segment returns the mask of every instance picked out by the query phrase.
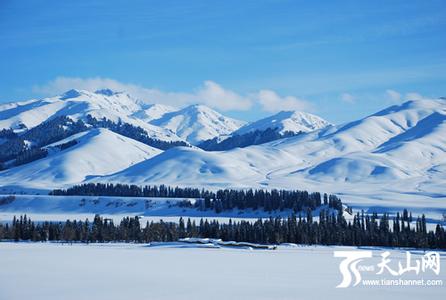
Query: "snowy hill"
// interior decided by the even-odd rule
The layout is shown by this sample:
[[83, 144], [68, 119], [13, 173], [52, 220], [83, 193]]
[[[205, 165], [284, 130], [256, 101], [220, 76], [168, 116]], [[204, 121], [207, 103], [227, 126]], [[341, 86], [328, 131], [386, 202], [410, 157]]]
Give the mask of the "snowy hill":
[[177, 147], [166, 151], [152, 159], [146, 160], [120, 172], [97, 180], [103, 182], [103, 181], [146, 184], [155, 183], [171, 183], [185, 185], [198, 186], [202, 185], [207, 186], [240, 186], [245, 187], [265, 178], [265, 174], [271, 169], [285, 160], [290, 162], [299, 163], [299, 159], [280, 150], [271, 148], [265, 149], [261, 148], [253, 149], [239, 149], [235, 151], [220, 152], [217, 154], [214, 152], [207, 152], [197, 148]]
[[323, 119], [315, 115], [309, 113], [297, 111], [283, 111], [271, 116], [246, 125], [234, 132], [233, 135], [241, 135], [258, 130], [263, 131], [267, 129], [273, 129], [282, 134], [286, 132], [298, 133], [301, 132], [309, 132], [320, 129], [330, 125], [330, 123]]
[[[351, 180], [351, 178], [339, 176], [339, 168], [349, 174], [359, 169], [370, 168], [371, 172], [366, 172], [355, 181], [374, 180], [384, 175], [394, 174], [389, 178], [397, 179], [407, 176], [417, 176], [425, 168], [445, 160], [446, 143], [445, 134], [445, 126], [446, 104], [445, 100], [420, 100], [418, 101], [410, 101], [387, 109], [357, 121], [312, 133], [299, 137], [284, 140], [270, 145], [278, 148], [292, 150], [309, 163], [309, 174], [313, 175], [321, 172], [325, 175], [329, 175], [333, 180]], [[393, 170], [389, 173], [384, 170]]]
[[[122, 136], [105, 129], [92, 129], [92, 130], [80, 133], [48, 146], [49, 151], [49, 155], [42, 159], [20, 166], [0, 172], [0, 185], [4, 187], [18, 185], [26, 183], [26, 187], [37, 188], [49, 188], [81, 182], [89, 177], [108, 174], [118, 171], [131, 165], [142, 161], [160, 153], [161, 151], [131, 139]], [[72, 140], [76, 140], [76, 144], [64, 150], [60, 150], [55, 146], [67, 143]]]
[[161, 118], [153, 120], [149, 123], [170, 130], [182, 138], [195, 145], [202, 141], [214, 138], [221, 135], [225, 135], [231, 133], [241, 127], [245, 122], [226, 117], [204, 105], [191, 105], [180, 110], [164, 114]]

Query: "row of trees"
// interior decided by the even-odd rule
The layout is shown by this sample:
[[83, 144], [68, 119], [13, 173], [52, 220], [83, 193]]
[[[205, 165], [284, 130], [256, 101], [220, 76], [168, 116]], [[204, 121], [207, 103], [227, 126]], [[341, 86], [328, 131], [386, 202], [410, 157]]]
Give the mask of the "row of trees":
[[275, 128], [270, 128], [263, 130], [257, 130], [240, 135], [234, 135], [227, 138], [222, 141], [220, 141], [218, 137], [204, 141], [197, 146], [207, 151], [219, 151], [232, 149], [238, 147], [246, 147], [252, 145], [257, 145], [265, 143], [282, 138], [294, 136], [301, 133], [295, 133], [291, 131], [288, 131], [281, 133]]
[[11, 139], [16, 137], [18, 135], [10, 128], [8, 129], [4, 129], [0, 130], [0, 138], [5, 139]]
[[[49, 152], [43, 147], [68, 137], [74, 134], [84, 131], [88, 129], [87, 125], [81, 121], [74, 121], [65, 116], [58, 116], [20, 134], [9, 134], [8, 140], [0, 145], [0, 168], [3, 168], [20, 165], [26, 163], [45, 157]], [[6, 164], [4, 163], [10, 160], [14, 160], [13, 164]]]
[[122, 135], [133, 139], [148, 145], [162, 150], [166, 150], [178, 146], [189, 146], [186, 142], [182, 141], [165, 141], [152, 138], [149, 135], [142, 127], [132, 125], [128, 123], [122, 122], [120, 119], [118, 122], [114, 122], [104, 117], [100, 119], [96, 119], [90, 115], [87, 115], [86, 122], [90, 125], [96, 128], [106, 128], [112, 131]]
[[398, 216], [393, 219], [392, 226], [389, 217], [386, 213], [379, 218], [376, 214], [364, 216], [364, 213], [355, 215], [352, 222], [347, 222], [341, 213], [331, 214], [326, 210], [321, 210], [318, 222], [313, 221], [312, 213], [307, 213], [305, 217], [293, 215], [287, 218], [272, 218], [265, 220], [259, 219], [254, 222], [244, 221], [232, 222], [221, 224], [215, 220], [210, 221], [201, 219], [198, 225], [195, 221], [180, 219], [178, 223], [168, 222], [147, 222], [143, 228], [138, 217], [126, 217], [116, 226], [111, 219], [105, 219], [96, 214], [92, 223], [88, 220], [82, 221], [51, 222], [35, 223], [25, 216], [13, 219], [12, 224], [0, 224], [0, 240], [14, 240], [82, 242], [165, 242], [176, 241], [180, 238], [188, 237], [215, 238], [231, 241], [271, 244], [287, 243], [333, 245], [409, 247], [420, 248], [446, 248], [446, 236], [444, 228], [438, 224], [435, 231], [427, 231], [424, 215], [418, 218], [414, 227], [408, 221], [404, 221]]
[[217, 213], [228, 210], [237, 209], [251, 209], [255, 210], [260, 209], [267, 211], [291, 209], [297, 212], [307, 209], [313, 210], [319, 207], [324, 206], [341, 211], [342, 209], [342, 202], [337, 196], [324, 194], [318, 192], [310, 193], [306, 191], [292, 190], [265, 190], [261, 189], [255, 190], [251, 189], [243, 190], [225, 189], [214, 192], [209, 190], [194, 188], [190, 188], [172, 187], [163, 185], [157, 186], [142, 186], [122, 184], [104, 183], [87, 183], [89, 184], [76, 185], [67, 189], [60, 189], [54, 190], [49, 194], [54, 195], [74, 195], [97, 196], [117, 196], [140, 197], [192, 198], [201, 199], [193, 204], [189, 201], [183, 202], [183, 206], [195, 206], [201, 209], [214, 209]]

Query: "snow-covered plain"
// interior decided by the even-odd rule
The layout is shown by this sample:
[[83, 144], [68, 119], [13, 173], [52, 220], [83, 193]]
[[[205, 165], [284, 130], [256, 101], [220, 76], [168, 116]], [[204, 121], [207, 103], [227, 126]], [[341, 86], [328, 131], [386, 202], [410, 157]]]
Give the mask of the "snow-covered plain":
[[[155, 244], [92, 244], [20, 243], [0, 243], [0, 298], [9, 300], [22, 299], [48, 300], [55, 299], [102, 299], [106, 300], [127, 299], [306, 299], [442, 299], [446, 291], [446, 273], [442, 268], [438, 276], [429, 269], [421, 275], [410, 274], [402, 275], [402, 279], [437, 279], [443, 281], [443, 286], [358, 286], [341, 289], [335, 287], [343, 280], [338, 266], [342, 258], [333, 258], [333, 251], [348, 250], [358, 250], [350, 247], [296, 246], [279, 246], [277, 250], [254, 250], [227, 248], [207, 248], [202, 246], [177, 243]], [[398, 261], [406, 262], [406, 250], [368, 248], [363, 250], [373, 250], [373, 257], [365, 265], [375, 265], [380, 262], [380, 254], [384, 251], [390, 251], [392, 261], [389, 265], [395, 269]], [[389, 273], [374, 276], [378, 269], [373, 272], [361, 271], [362, 279], [394, 279]], [[420, 259], [423, 251], [412, 251], [412, 260]], [[445, 253], [441, 252], [441, 267], [444, 267], [446, 260]]]

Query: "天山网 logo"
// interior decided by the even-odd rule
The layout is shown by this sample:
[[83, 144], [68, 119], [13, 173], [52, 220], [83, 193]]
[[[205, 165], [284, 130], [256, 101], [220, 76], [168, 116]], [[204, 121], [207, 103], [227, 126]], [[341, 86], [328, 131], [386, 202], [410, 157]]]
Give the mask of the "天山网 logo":
[[[406, 258], [404, 262], [398, 261], [398, 269], [392, 268], [390, 264], [392, 260], [390, 258], [391, 254], [389, 251], [385, 251], [380, 254], [382, 260], [376, 265], [358, 265], [362, 262], [373, 257], [373, 251], [334, 251], [334, 257], [343, 258], [339, 266], [340, 273], [342, 274], [343, 278], [337, 288], [346, 288], [352, 286], [356, 286], [362, 282], [361, 272], [365, 270], [370, 271], [379, 270], [374, 274], [379, 275], [387, 273], [394, 277], [409, 273], [413, 273], [417, 275], [421, 272], [425, 272], [428, 270], [432, 270], [436, 275], [440, 275], [440, 253], [431, 251], [426, 253], [419, 259], [413, 259], [410, 252], [406, 250]], [[389, 285], [389, 280], [374, 281], [368, 280], [365, 284], [372, 285]], [[405, 281], [399, 280], [398, 283], [404, 285]], [[421, 280], [421, 284], [422, 286], [425, 280]], [[407, 281], [408, 285], [412, 283], [411, 281]]]

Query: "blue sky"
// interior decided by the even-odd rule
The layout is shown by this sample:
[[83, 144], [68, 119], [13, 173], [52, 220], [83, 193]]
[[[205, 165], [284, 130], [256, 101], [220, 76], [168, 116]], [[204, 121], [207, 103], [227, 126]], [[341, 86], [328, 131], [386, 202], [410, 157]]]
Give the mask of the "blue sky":
[[0, 0], [0, 103], [53, 95], [70, 86], [91, 89], [108, 85], [117, 89], [127, 88], [139, 96], [150, 96], [154, 102], [182, 105], [194, 102], [205, 103], [230, 116], [248, 120], [260, 118], [282, 109], [299, 109], [308, 110], [335, 123], [345, 122], [374, 112], [391, 104], [409, 98], [446, 96], [446, 1], [313, 1], [190, 1], [26, 1]]

